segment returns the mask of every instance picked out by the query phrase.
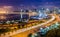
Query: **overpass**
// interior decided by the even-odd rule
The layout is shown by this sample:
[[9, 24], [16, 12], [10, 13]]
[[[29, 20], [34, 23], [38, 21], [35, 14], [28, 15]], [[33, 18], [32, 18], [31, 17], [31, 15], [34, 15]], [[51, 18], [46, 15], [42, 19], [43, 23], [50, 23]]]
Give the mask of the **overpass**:
[[[33, 32], [33, 30], [37, 30], [34, 28], [37, 28], [41, 26], [45, 25], [55, 20], [55, 16], [51, 16], [53, 17], [48, 21], [44, 23], [36, 25], [37, 26], [34, 26], [27, 28], [17, 30], [12, 33], [11, 31], [9, 35], [1, 36], [2, 37], [10, 37], [8, 36], [17, 37], [27, 37], [28, 34]], [[6, 32], [6, 34], [7, 34], [7, 33]], [[17, 35], [19, 36], [16, 36]]]

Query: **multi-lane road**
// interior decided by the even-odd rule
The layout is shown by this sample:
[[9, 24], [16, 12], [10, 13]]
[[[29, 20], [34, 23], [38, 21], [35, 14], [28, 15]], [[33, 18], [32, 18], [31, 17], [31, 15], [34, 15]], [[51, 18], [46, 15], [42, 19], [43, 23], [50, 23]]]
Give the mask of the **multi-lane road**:
[[[49, 26], [53, 24], [54, 23], [56, 23], [59, 19], [57, 15], [53, 14], [51, 14], [52, 18], [44, 23], [40, 24], [30, 27], [18, 30], [15, 32], [13, 33], [15, 34], [10, 33], [12, 34], [8, 36], [15, 37], [27, 37], [28, 35], [29, 34], [34, 32], [32, 31], [37, 29], [36, 28], [45, 26]], [[6, 37], [6, 36], [5, 35], [5, 37]]]
[[33, 30], [36, 30], [37, 27], [49, 26], [52, 25], [52, 24], [57, 22], [60, 21], [59, 18], [56, 14], [50, 14], [52, 15], [52, 19], [51, 19], [48, 21], [42, 24], [40, 24], [36, 26], [30, 27], [32, 28], [27, 28], [27, 30], [25, 32], [23, 29], [22, 33], [20, 33], [16, 35], [12, 36], [13, 37], [27, 37], [29, 33], [33, 33]]

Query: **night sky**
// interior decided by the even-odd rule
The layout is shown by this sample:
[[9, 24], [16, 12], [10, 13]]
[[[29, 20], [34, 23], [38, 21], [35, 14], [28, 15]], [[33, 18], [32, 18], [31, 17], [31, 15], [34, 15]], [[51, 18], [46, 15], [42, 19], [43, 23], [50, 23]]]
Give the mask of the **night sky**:
[[60, 0], [0, 0], [0, 6], [4, 6], [4, 5], [9, 6], [20, 7], [24, 7], [22, 6], [27, 7], [52, 7], [57, 6], [55, 7], [60, 7]]

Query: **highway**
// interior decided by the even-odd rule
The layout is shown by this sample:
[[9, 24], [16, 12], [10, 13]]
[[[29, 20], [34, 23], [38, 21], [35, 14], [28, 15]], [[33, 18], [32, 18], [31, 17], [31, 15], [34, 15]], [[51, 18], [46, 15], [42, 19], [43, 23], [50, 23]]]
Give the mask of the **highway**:
[[[20, 34], [19, 37], [24, 37], [24, 36], [23, 36], [24, 34], [23, 33], [27, 32], [27, 33], [31, 31], [33, 32], [32, 30], [34, 30], [36, 28], [40, 27], [39, 27], [47, 24], [55, 20], [55, 16], [52, 16], [52, 18], [50, 20], [46, 22], [41, 24], [39, 24], [35, 26], [29, 27], [29, 28], [20, 29], [15, 32], [14, 32], [14, 34], [11, 33], [11, 35], [8, 35], [8, 36], [7, 35], [2, 37], [9, 37], [9, 36], [12, 36], [12, 37], [18, 37], [18, 36], [14, 36]], [[26, 33], [25, 35], [27, 35]], [[28, 31], [28, 32], [27, 31]], [[22, 33], [22, 34], [21, 33]], [[23, 34], [23, 35], [22, 34]], [[26, 37], [26, 36], [25, 37]]]
[[[24, 32], [17, 34], [11, 37], [27, 37], [29, 33], [34, 33], [34, 29], [35, 30], [38, 28], [37, 27], [41, 26], [40, 27], [46, 26], [50, 26], [54, 23], [58, 22], [59, 20], [58, 16], [54, 14], [50, 14], [52, 15], [52, 19], [51, 19], [48, 21], [42, 24], [40, 24], [36, 26], [31, 27], [34, 28], [29, 30], [28, 30]], [[54, 19], [55, 19], [55, 20], [54, 21]], [[36, 27], [36, 28], [35, 28], [35, 27]]]

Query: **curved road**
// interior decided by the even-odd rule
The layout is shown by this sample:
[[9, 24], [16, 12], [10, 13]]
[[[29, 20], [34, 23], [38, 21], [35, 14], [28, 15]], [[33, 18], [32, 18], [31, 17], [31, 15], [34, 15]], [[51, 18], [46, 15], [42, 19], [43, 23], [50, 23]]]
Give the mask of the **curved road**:
[[22, 29], [18, 30], [13, 33], [10, 33], [10, 35], [2, 36], [0, 37], [7, 37], [12, 36], [17, 34], [22, 33], [29, 30], [39, 27], [48, 23], [53, 22], [51, 21], [55, 20], [55, 16], [51, 16], [53, 17], [48, 21], [44, 23], [36, 25], [37, 26], [34, 26], [27, 28]]

